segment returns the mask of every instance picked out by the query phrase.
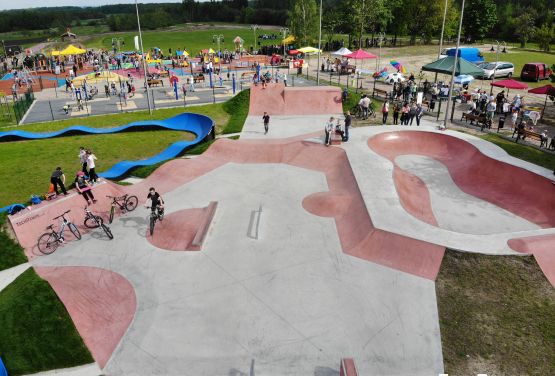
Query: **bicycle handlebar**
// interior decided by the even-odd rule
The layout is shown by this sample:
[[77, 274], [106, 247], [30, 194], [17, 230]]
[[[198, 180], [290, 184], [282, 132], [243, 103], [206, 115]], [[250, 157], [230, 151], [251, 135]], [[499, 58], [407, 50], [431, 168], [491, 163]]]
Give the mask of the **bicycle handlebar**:
[[64, 215], [68, 213], [72, 210], [67, 210], [67, 211], [60, 215], [52, 219], [54, 220], [58, 219], [58, 218], [66, 216]]

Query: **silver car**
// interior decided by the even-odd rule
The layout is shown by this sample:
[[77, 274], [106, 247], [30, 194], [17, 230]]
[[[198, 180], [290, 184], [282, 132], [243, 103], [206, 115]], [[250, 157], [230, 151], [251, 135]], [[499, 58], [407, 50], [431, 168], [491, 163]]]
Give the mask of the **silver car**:
[[494, 62], [490, 63], [484, 63], [479, 67], [483, 69], [483, 74], [480, 78], [487, 79], [491, 79], [501, 77], [506, 77], [511, 78], [514, 73], [514, 65], [509, 62]]

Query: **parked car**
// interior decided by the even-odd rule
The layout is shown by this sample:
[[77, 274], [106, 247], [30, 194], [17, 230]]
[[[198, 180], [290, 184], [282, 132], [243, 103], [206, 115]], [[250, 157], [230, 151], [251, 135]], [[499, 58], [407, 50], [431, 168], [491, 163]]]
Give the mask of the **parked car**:
[[479, 78], [486, 79], [493, 79], [495, 74], [495, 78], [504, 77], [511, 78], [514, 74], [514, 65], [509, 62], [492, 62], [481, 67], [483, 71], [483, 75]]
[[[484, 61], [483, 55], [481, 53], [478, 48], [470, 47], [460, 47], [458, 52], [458, 56], [461, 57], [470, 62], [476, 64], [480, 63]], [[448, 56], [455, 56], [456, 48], [447, 48], [443, 49], [440, 55], [440, 58], [444, 58]]]
[[549, 78], [552, 72], [550, 68], [546, 64], [542, 63], [528, 63], [523, 66], [521, 73], [521, 80], [538, 81], [543, 80]]

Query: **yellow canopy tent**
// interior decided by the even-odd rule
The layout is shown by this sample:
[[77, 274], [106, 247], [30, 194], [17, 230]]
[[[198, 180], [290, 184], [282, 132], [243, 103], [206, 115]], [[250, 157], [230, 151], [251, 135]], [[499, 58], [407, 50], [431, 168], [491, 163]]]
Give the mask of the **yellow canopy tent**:
[[59, 50], [59, 55], [76, 55], [85, 54], [87, 50], [79, 48], [72, 45], [70, 45], [64, 49], [60, 51]]
[[307, 46], [308, 47], [304, 47], [296, 50], [305, 54], [312, 54], [317, 53], [322, 51], [316, 48]]
[[54, 50], [52, 52], [51, 50], [51, 55], [54, 56], [58, 56], [60, 55], [60, 51]]
[[296, 39], [293, 35], [289, 35], [289, 36], [282, 40], [282, 44], [288, 45], [293, 43], [297, 40]]

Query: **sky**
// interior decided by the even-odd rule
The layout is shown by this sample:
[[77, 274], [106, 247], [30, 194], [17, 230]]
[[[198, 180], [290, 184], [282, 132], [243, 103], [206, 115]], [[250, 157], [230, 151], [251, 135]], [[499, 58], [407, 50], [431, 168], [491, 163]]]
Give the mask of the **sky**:
[[[50, 7], [61, 6], [77, 6], [86, 4], [86, 6], [97, 6], [111, 4], [115, 4], [134, 3], [134, 0], [89, 0], [85, 1], [77, 0], [49, 0], [46, 2], [43, 0], [19, 0], [15, 1], [9, 0], [0, 0], [0, 10], [15, 9], [21, 9], [46, 6]], [[139, 3], [180, 3], [182, 0], [139, 0]]]

